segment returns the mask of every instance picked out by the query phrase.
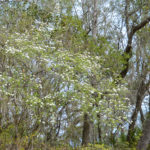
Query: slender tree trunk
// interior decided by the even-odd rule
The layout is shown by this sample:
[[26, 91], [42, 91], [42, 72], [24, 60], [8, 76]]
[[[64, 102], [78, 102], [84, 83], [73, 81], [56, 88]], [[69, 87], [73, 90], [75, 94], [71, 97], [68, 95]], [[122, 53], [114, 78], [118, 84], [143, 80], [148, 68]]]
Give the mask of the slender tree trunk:
[[[85, 113], [84, 116], [83, 130], [82, 137], [82, 145], [86, 145], [91, 142], [90, 138], [90, 134], [93, 134], [91, 133], [92, 129], [91, 130], [92, 126], [94, 130], [94, 123], [90, 121], [89, 117], [87, 113]], [[92, 15], [94, 17], [90, 18], [92, 19], [92, 28], [91, 26], [92, 34], [93, 37], [96, 41], [96, 36], [98, 31], [97, 28], [97, 19], [98, 19], [97, 17], [98, 13], [97, 15], [98, 9], [98, 0], [93, 0], [92, 3], [92, 10], [93, 8]], [[92, 78], [91, 81], [91, 85], [95, 88], [96, 88], [96, 84], [94, 84], [98, 82], [94, 82], [97, 80]], [[83, 12], [85, 12], [84, 8], [83, 7]], [[87, 21], [87, 18], [84, 19]], [[93, 136], [95, 136], [94, 134]]]
[[102, 143], [102, 133], [100, 125], [100, 123], [98, 123], [98, 133], [99, 143]]
[[143, 125], [145, 120], [142, 108], [140, 110], [141, 121]]
[[102, 133], [100, 125], [100, 116], [101, 115], [97, 114], [98, 122], [98, 129], [97, 127], [98, 131], [98, 138], [100, 144], [102, 141]]
[[88, 144], [90, 141], [90, 121], [89, 117], [87, 113], [85, 113], [84, 116], [83, 131], [82, 134], [82, 145], [88, 145]]

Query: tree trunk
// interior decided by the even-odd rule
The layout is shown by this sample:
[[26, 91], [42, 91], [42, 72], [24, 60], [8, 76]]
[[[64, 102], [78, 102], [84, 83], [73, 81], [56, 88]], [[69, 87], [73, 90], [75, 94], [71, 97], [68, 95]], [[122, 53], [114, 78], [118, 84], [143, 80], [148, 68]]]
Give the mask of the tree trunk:
[[143, 126], [145, 120], [142, 108], [140, 110], [141, 122]]
[[149, 86], [149, 83], [145, 84], [144, 81], [145, 77], [141, 82], [141, 85], [140, 83], [139, 88], [137, 92], [136, 102], [136, 106], [131, 118], [131, 124], [129, 124], [129, 127], [127, 137], [127, 142], [128, 140], [130, 147], [134, 141], [134, 129], [138, 114], [139, 110], [140, 111], [142, 103], [143, 97], [146, 91], [147, 91], [147, 87]]
[[143, 129], [143, 133], [138, 143], [137, 150], [147, 150], [148, 145], [150, 142], [150, 117], [149, 115], [145, 122], [144, 128]]
[[97, 114], [98, 122], [98, 139], [100, 144], [102, 141], [102, 133], [100, 125], [100, 116], [101, 115]]
[[83, 126], [82, 139], [82, 145], [88, 145], [88, 144], [90, 141], [90, 121], [89, 117], [87, 113], [85, 113], [84, 116], [84, 122]]
[[[93, 129], [94, 129], [94, 125], [91, 121], [90, 123], [89, 117], [87, 113], [85, 113], [84, 116], [83, 132], [82, 137], [82, 145], [87, 145], [90, 141], [90, 133], [91, 129], [90, 129], [93, 125]], [[95, 40], [96, 40], [96, 36], [98, 31], [97, 30], [97, 21], [98, 17], [97, 19], [98, 5], [98, 0], [93, 0], [92, 3], [93, 8], [92, 17], [93, 15], [92, 22], [92, 35]], [[95, 88], [96, 88], [96, 84], [94, 84], [98, 82], [95, 82], [96, 80], [92, 78], [91, 81], [91, 85]], [[85, 11], [83, 7], [83, 12]], [[93, 136], [95, 136], [94, 134]], [[94, 140], [93, 141], [94, 143]]]
[[93, 16], [92, 20], [93, 18], [92, 23], [92, 34], [93, 38], [96, 38], [97, 34], [98, 30], [97, 32], [97, 23], [98, 17], [97, 19], [98, 13], [98, 0], [93, 0]]

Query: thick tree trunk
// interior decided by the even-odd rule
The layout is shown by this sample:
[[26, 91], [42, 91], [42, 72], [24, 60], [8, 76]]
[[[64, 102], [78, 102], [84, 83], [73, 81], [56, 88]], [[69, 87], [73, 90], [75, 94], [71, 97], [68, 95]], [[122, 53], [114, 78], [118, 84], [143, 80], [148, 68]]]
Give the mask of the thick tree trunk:
[[150, 142], [150, 117], [149, 115], [145, 122], [144, 128], [143, 129], [143, 133], [138, 143], [137, 150], [147, 150], [148, 145]]
[[90, 144], [90, 121], [89, 117], [87, 113], [85, 113], [84, 116], [83, 131], [82, 134], [82, 145], [88, 145], [89, 142]]

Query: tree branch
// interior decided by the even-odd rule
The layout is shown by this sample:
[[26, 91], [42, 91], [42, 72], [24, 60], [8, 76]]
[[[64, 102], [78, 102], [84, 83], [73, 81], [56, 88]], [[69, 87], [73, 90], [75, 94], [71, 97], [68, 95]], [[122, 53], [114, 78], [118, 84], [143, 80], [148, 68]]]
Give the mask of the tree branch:
[[145, 26], [150, 22], [150, 16], [148, 17], [139, 24], [135, 26], [132, 26], [132, 28], [128, 36], [128, 40], [126, 48], [125, 48], [123, 56], [124, 56], [124, 59], [126, 63], [125, 62], [123, 70], [120, 72], [120, 76], [123, 78], [125, 77], [128, 71], [129, 65], [129, 61], [132, 56], [132, 49], [131, 51], [132, 46], [130, 45], [132, 45], [132, 41], [134, 34]]
[[135, 26], [134, 25], [132, 31], [134, 36], [135, 33], [136, 32], [142, 28], [148, 23], [150, 22], [150, 16], [148, 17], [139, 24]]

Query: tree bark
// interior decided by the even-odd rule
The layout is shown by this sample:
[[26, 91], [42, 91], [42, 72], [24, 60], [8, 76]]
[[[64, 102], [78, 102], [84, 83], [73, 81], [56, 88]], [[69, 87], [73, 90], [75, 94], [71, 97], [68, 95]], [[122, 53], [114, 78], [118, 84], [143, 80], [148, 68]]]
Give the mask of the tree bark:
[[[149, 108], [149, 113], [148, 118], [147, 116], [145, 123], [144, 121], [143, 131], [142, 135], [139, 141], [137, 146], [137, 150], [149, 150], [150, 148], [150, 106]], [[149, 98], [149, 107], [150, 105], [150, 97]], [[150, 94], [148, 95], [150, 96]]]
[[82, 134], [82, 145], [88, 145], [88, 144], [90, 141], [90, 121], [89, 117], [87, 113], [85, 113], [84, 116], [83, 131]]
[[148, 145], [150, 141], [150, 117], [149, 115], [145, 122], [144, 128], [143, 129], [143, 133], [138, 143], [137, 150], [147, 150]]
[[143, 125], [145, 120], [142, 108], [140, 108], [140, 112], [141, 120], [142, 125]]
[[127, 142], [128, 140], [130, 147], [134, 141], [134, 129], [138, 114], [139, 110], [140, 112], [141, 106], [145, 92], [146, 92], [149, 85], [149, 81], [146, 85], [144, 82], [144, 78], [141, 82], [140, 86], [139, 84], [139, 90], [138, 88], [136, 99], [136, 106], [133, 113], [131, 117], [131, 124], [130, 122], [127, 136]]
[[99, 143], [102, 143], [102, 133], [100, 125], [100, 123], [98, 123], [98, 133]]
[[98, 8], [98, 0], [93, 0], [93, 14], [92, 27], [92, 34], [93, 38], [96, 38], [97, 34], [97, 22]]

